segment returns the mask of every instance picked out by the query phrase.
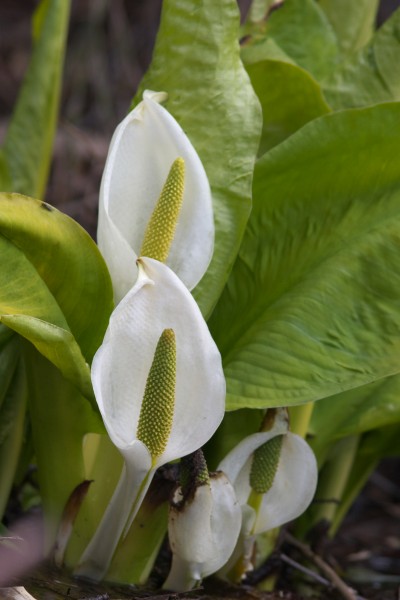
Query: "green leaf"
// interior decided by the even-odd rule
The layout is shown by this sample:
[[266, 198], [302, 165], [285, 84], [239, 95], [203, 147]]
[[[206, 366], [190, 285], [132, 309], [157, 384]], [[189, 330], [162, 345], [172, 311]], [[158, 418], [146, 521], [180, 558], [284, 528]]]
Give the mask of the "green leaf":
[[284, 62], [294, 65], [296, 65], [295, 61], [290, 58], [276, 43], [272, 38], [262, 36], [264, 37], [260, 39], [255, 38], [255, 41], [250, 37], [248, 42], [243, 42], [241, 50], [241, 57], [245, 66], [251, 65], [258, 62], [269, 60]]
[[95, 244], [87, 233], [73, 220], [52, 207], [37, 200], [14, 194], [0, 194], [0, 242], [2, 246], [0, 277], [2, 281], [0, 293], [1, 315], [22, 314], [46, 321], [73, 334], [85, 358], [89, 363], [102, 341], [112, 309], [112, 288], [107, 268]]
[[337, 109], [365, 106], [388, 101], [400, 100], [400, 79], [398, 75], [398, 66], [400, 59], [400, 8], [391, 17], [376, 33], [369, 44], [334, 70], [324, 83], [324, 92], [330, 105]]
[[6, 190], [10, 190], [12, 187], [12, 182], [6, 157], [2, 148], [0, 148], [0, 183], [1, 189]]
[[380, 460], [387, 457], [393, 457], [400, 456], [400, 424], [398, 423], [384, 427], [365, 433], [362, 437], [358, 452], [359, 456], [370, 460]]
[[400, 309], [398, 294], [400, 282], [399, 246], [400, 232], [400, 140], [398, 134], [400, 104], [385, 104], [368, 109], [347, 111], [325, 116], [310, 123], [260, 159], [256, 168], [254, 182], [254, 207], [238, 258], [226, 288], [210, 320], [210, 328], [222, 353], [228, 389], [227, 409], [302, 404], [366, 384], [398, 372]]
[[136, 104], [140, 99], [144, 89], [163, 90], [168, 93], [168, 100], [165, 106], [178, 121], [191, 140], [203, 163], [212, 188], [216, 229], [215, 252], [209, 270], [194, 292], [204, 314], [208, 314], [219, 296], [233, 264], [250, 210], [251, 187], [253, 168], [261, 126], [261, 110], [240, 59], [238, 42], [239, 14], [236, 0], [165, 0], [152, 64], [142, 83], [135, 99]]
[[38, 468], [38, 476], [46, 523], [46, 539], [47, 551], [52, 547], [59, 520], [67, 500], [73, 489], [85, 479], [85, 473], [83, 457], [83, 438], [87, 432], [103, 432], [104, 428], [99, 415], [79, 393], [77, 389], [64, 379], [58, 370], [29, 344], [25, 343], [23, 348], [29, 387], [29, 410], [31, 418], [35, 451]]
[[397, 424], [379, 428], [367, 433], [362, 436], [352, 468], [348, 478], [344, 492], [340, 499], [340, 502], [335, 513], [330, 530], [332, 536], [336, 533], [344, 518], [361, 491], [370, 476], [375, 470], [381, 459], [390, 456], [400, 456], [400, 426], [398, 422]]
[[31, 61], [22, 86], [7, 133], [4, 144], [4, 153], [10, 177], [4, 177], [4, 171], [0, 168], [1, 186], [3, 191], [12, 191], [42, 197], [44, 193], [49, 169], [58, 110], [64, 54], [70, 6], [69, 0], [42, 0], [37, 10], [34, 23], [34, 47]]
[[324, 98], [321, 88], [308, 72], [294, 64], [275, 60], [264, 60], [247, 66], [247, 71], [254, 89], [260, 101], [263, 112], [263, 128], [259, 151], [260, 155], [281, 142], [292, 134], [306, 123], [331, 111]]
[[333, 441], [343, 437], [365, 432], [369, 430], [386, 426], [400, 421], [400, 375], [385, 378], [368, 385], [359, 387], [325, 399], [315, 405], [311, 421], [311, 431], [313, 435], [313, 449], [318, 453]]
[[[4, 238], [0, 236], [0, 250], [2, 261], [0, 272], [0, 319], [2, 323], [29, 340], [62, 371], [65, 376], [73, 381], [90, 399], [93, 395], [89, 368], [74, 337], [70, 332], [66, 321], [56, 301], [32, 264], [21, 250]], [[33, 316], [25, 316], [29, 313]]]
[[255, 43], [259, 43], [266, 38], [272, 39], [286, 54], [300, 66], [311, 73], [318, 80], [322, 79], [331, 71], [338, 59], [338, 46], [335, 33], [324, 12], [314, 0], [286, 0], [279, 8], [271, 13], [261, 31], [259, 25], [254, 27]]
[[16, 335], [12, 335], [5, 343], [1, 345], [0, 376], [0, 495], [0, 519], [2, 518], [13, 482], [23, 440], [26, 400], [27, 402], [27, 390], [23, 366], [19, 358], [19, 341]]
[[14, 331], [19, 334], [33, 344], [37, 350], [58, 368], [67, 380], [73, 383], [87, 399], [93, 399], [93, 391], [91, 381], [89, 365], [85, 362], [80, 349], [75, 339], [71, 333], [63, 328], [33, 317], [22, 315], [3, 316], [0, 317], [2, 322]]
[[358, 50], [368, 43], [373, 34], [375, 27], [375, 22], [380, 0], [319, 0], [320, 5], [326, 14], [337, 36], [342, 51], [345, 53], [353, 52]]
[[19, 354], [18, 347], [18, 342], [17, 338], [12, 331], [2, 325], [1, 326], [0, 349], [1, 354], [0, 367], [0, 410], [1, 410], [5, 397], [9, 388], [14, 372], [17, 366]]

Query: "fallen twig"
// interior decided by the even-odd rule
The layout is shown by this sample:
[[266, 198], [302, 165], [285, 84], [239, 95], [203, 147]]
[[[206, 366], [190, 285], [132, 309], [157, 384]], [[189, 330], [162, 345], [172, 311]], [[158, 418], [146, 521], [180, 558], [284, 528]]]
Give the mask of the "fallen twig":
[[341, 594], [346, 600], [364, 600], [358, 595], [356, 591], [347, 585], [339, 576], [331, 566], [327, 563], [318, 555], [313, 552], [310, 547], [296, 539], [289, 533], [285, 532], [285, 538], [290, 544], [298, 549], [308, 558], [313, 561], [316, 566], [320, 569], [333, 585]]
[[280, 556], [281, 560], [286, 563], [293, 567], [309, 576], [319, 582], [320, 584], [331, 587], [332, 583], [331, 582], [314, 571], [305, 567], [298, 562], [281, 552]]

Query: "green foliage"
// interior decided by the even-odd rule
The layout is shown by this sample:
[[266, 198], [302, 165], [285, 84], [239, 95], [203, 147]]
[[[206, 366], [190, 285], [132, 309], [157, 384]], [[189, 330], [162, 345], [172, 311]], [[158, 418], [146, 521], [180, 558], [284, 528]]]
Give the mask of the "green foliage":
[[[308, 72], [320, 86], [327, 103], [336, 110], [346, 108], [361, 107], [400, 99], [400, 86], [397, 66], [400, 59], [400, 10], [396, 11], [378, 31], [374, 33], [374, 23], [378, 4], [377, 0], [365, 0], [349, 2], [345, 0], [320, 0], [319, 4], [314, 0], [286, 0], [281, 7], [273, 11], [265, 21], [251, 22], [244, 28], [248, 35], [244, 56], [250, 51], [258, 61], [267, 59], [284, 60], [301, 67]], [[290, 81], [285, 80], [280, 87], [281, 96], [290, 91]], [[262, 104], [268, 101], [268, 95], [272, 92], [265, 89], [261, 100]], [[292, 111], [296, 112], [296, 99], [292, 94], [290, 100], [295, 101]], [[270, 56], [272, 44], [274, 48], [274, 56]], [[264, 111], [264, 120], [268, 114]]]
[[[71, 219], [43, 202], [15, 194], [0, 194], [0, 240], [2, 263], [0, 274], [0, 316], [2, 323], [10, 329], [3, 329], [2, 337], [6, 340], [2, 346], [1, 363], [6, 370], [5, 408], [1, 408], [4, 426], [12, 427], [0, 441], [0, 460], [7, 452], [7, 471], [3, 467], [1, 494], [6, 494], [11, 485], [22, 441], [26, 396], [29, 389], [29, 406], [36, 460], [39, 468], [39, 479], [50, 541], [54, 538], [56, 524], [65, 503], [72, 490], [84, 477], [82, 450], [82, 439], [87, 431], [103, 431], [93, 394], [88, 363], [102, 340], [112, 308], [112, 288], [107, 268], [96, 246], [87, 233]], [[21, 355], [20, 345], [16, 345], [17, 367], [13, 371], [7, 363], [7, 348], [4, 344], [19, 341], [11, 330], [28, 340]], [[93, 409], [87, 400], [93, 402]], [[36, 352], [33, 345], [43, 356]]]
[[30, 341], [72, 381], [76, 384], [84, 395], [91, 397], [91, 385], [88, 364], [102, 340], [112, 308], [112, 296], [111, 283], [106, 266], [96, 246], [87, 233], [70, 218], [42, 202], [14, 194], [0, 194], [0, 242], [3, 264], [0, 274], [0, 313], [2, 322]]
[[323, 79], [331, 70], [337, 62], [339, 49], [335, 33], [324, 12], [314, 0], [285, 0], [281, 7], [272, 12], [266, 22], [260, 25], [256, 25], [254, 29], [256, 33], [254, 43], [258, 43], [265, 37], [272, 40], [289, 56], [300, 66], [307, 70], [318, 80]]
[[367, 385], [355, 388], [332, 397], [328, 397], [315, 405], [310, 426], [313, 436], [312, 445], [318, 455], [322, 455], [324, 450], [334, 441], [346, 436], [362, 433], [370, 430], [386, 426], [400, 421], [400, 375], [384, 378]]
[[[374, 33], [378, 0], [344, 1], [287, 1], [269, 14], [267, 1], [252, 2], [242, 55], [253, 85], [263, 107], [263, 133], [259, 153], [268, 152], [256, 167], [254, 187], [255, 206], [232, 276], [210, 322], [223, 353], [228, 382], [228, 408], [272, 406], [278, 404], [308, 404], [296, 408], [304, 433], [311, 414], [312, 446], [322, 467], [322, 487], [334, 486], [342, 505], [332, 511], [334, 532], [377, 461], [394, 447], [392, 435], [384, 450], [378, 439], [380, 429], [399, 422], [398, 368], [395, 361], [398, 329], [397, 274], [398, 220], [394, 215], [399, 204], [398, 167], [392, 160], [399, 150], [390, 129], [396, 128], [398, 105], [336, 115], [306, 124], [331, 109], [338, 110], [400, 100], [398, 70], [400, 9]], [[354, 453], [342, 463], [336, 456], [336, 445], [355, 439]], [[380, 138], [381, 123], [387, 140]], [[324, 398], [313, 407], [311, 401]], [[222, 442], [217, 434], [214, 444]]]
[[310, 123], [278, 147], [266, 154], [257, 164], [254, 181], [254, 207], [239, 255], [226, 289], [210, 321], [211, 329], [222, 352], [228, 388], [227, 409], [300, 404], [369, 383], [398, 371], [400, 313], [398, 300], [398, 240], [400, 235], [399, 143], [396, 126], [400, 117], [400, 105], [388, 104], [369, 109], [350, 111], [327, 116]]
[[32, 56], [3, 146], [3, 155], [0, 161], [0, 188], [4, 191], [13, 191], [41, 198], [44, 194], [49, 168], [58, 111], [60, 88], [70, 4], [70, 0], [43, 0], [37, 9], [34, 20], [34, 47]]
[[398, 76], [398, 66], [400, 58], [400, 8], [392, 16], [375, 34], [367, 45], [361, 48], [356, 54], [350, 55], [329, 75], [324, 83], [325, 94], [330, 104], [337, 109], [366, 106], [381, 102], [400, 100], [400, 80]]
[[[2, 259], [0, 305], [1, 320], [9, 326], [0, 325], [0, 368], [2, 372], [2, 388], [0, 392], [0, 469], [1, 475], [0, 498], [0, 516], [2, 516], [8, 494], [11, 488], [25, 436], [25, 411], [29, 389], [18, 336], [12, 334], [11, 328], [29, 339], [63, 371], [88, 397], [92, 396], [88, 367], [57, 303], [58, 289], [48, 290], [46, 278], [58, 283], [59, 290], [67, 288], [60, 271], [54, 278], [48, 270], [43, 280], [41, 269], [46, 262], [44, 236], [48, 231], [40, 232], [40, 218], [35, 220], [32, 202], [28, 210], [22, 206], [27, 202], [21, 197], [0, 195], [0, 242]], [[69, 0], [42, 0], [34, 16], [34, 48], [31, 61], [21, 89], [0, 155], [0, 188], [4, 191], [17, 191], [43, 197], [49, 169], [59, 101], [61, 76], [70, 4]], [[37, 253], [36, 243], [42, 235], [41, 252]], [[30, 232], [32, 216], [36, 224]], [[93, 351], [88, 339], [87, 352]], [[52, 265], [58, 268], [64, 266], [57, 262]], [[49, 244], [48, 252], [56, 249]]]
[[18, 337], [1, 325], [1, 335], [0, 390], [0, 471], [1, 475], [0, 498], [0, 519], [3, 514], [14, 479], [14, 473], [17, 466], [23, 439], [25, 416], [25, 410], [27, 399], [27, 387], [23, 364], [20, 358]]
[[58, 523], [67, 500], [73, 489], [85, 479], [85, 469], [82, 444], [85, 434], [89, 432], [103, 432], [104, 429], [99, 415], [79, 392], [76, 387], [66, 380], [55, 367], [35, 350], [31, 344], [25, 343], [23, 350], [27, 373], [29, 389], [29, 410], [31, 419], [36, 461], [38, 466], [38, 477], [46, 524], [46, 547], [48, 551], [53, 545]]
[[342, 52], [345, 53], [350, 53], [358, 50], [368, 43], [373, 34], [376, 16], [380, 0], [319, 0], [319, 3], [325, 12], [335, 32]]
[[260, 155], [281, 142], [310, 121], [329, 112], [330, 109], [324, 98], [321, 88], [308, 72], [292, 63], [285, 61], [266, 59], [247, 65], [247, 71], [254, 89], [260, 101], [263, 112], [263, 128], [259, 151]]
[[261, 126], [261, 118], [259, 105], [240, 60], [238, 40], [239, 14], [236, 0], [164, 0], [162, 18], [151, 67], [141, 83], [135, 102], [140, 101], [143, 89], [164, 90], [169, 94], [165, 106], [177, 120], [191, 140], [205, 167], [212, 189], [216, 230], [215, 250], [213, 259], [207, 273], [195, 290], [194, 294], [204, 314], [209, 313], [221, 292], [235, 258], [250, 210], [252, 174]]

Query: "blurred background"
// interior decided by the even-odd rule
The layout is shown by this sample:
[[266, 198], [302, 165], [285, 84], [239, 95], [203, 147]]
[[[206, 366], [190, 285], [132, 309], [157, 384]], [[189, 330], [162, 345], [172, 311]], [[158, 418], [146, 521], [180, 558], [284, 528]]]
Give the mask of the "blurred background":
[[[126, 114], [136, 89], [151, 60], [152, 51], [159, 23], [162, 0], [72, 0], [71, 18], [64, 75], [60, 118], [54, 153], [54, 157], [46, 200], [76, 219], [94, 236], [96, 228], [98, 192], [100, 180], [111, 136], [117, 124]], [[2, 139], [29, 59], [31, 47], [31, 17], [39, 0], [0, 0], [0, 140]], [[400, 4], [400, 0], [383, 0], [378, 17], [379, 24]], [[242, 17], [246, 14], [251, 0], [239, 0]]]

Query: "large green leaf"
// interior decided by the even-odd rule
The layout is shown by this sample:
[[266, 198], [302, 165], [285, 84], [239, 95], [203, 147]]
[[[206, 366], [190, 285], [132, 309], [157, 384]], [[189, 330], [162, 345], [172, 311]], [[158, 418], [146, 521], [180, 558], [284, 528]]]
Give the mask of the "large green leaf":
[[281, 142], [300, 128], [306, 123], [331, 111], [324, 98], [321, 88], [308, 72], [294, 64], [276, 60], [264, 60], [247, 66], [247, 71], [254, 89], [260, 101], [263, 112], [263, 128], [259, 151], [260, 155]]
[[373, 34], [374, 30], [376, 16], [380, 0], [319, 0], [319, 3], [325, 12], [336, 33], [341, 49], [344, 53], [351, 52], [358, 50], [368, 43]]
[[228, 387], [227, 409], [299, 404], [329, 396], [399, 372], [400, 295], [400, 139], [398, 135], [400, 104], [387, 104], [368, 109], [347, 111], [322, 117], [310, 123], [263, 157], [256, 167], [254, 183], [254, 207], [239, 255], [226, 289], [210, 321], [210, 326], [222, 353]]
[[346, 60], [334, 70], [324, 83], [324, 91], [329, 103], [337, 109], [365, 106], [387, 101], [400, 100], [400, 78], [398, 74], [398, 67], [400, 59], [400, 8], [392, 16], [377, 32], [368, 45]]
[[236, 0], [165, 0], [152, 64], [141, 85], [135, 101], [138, 102], [144, 89], [163, 90], [169, 93], [166, 107], [183, 127], [200, 156], [210, 181], [213, 197], [216, 228], [215, 252], [209, 270], [195, 291], [195, 296], [205, 314], [209, 313], [219, 296], [233, 264], [250, 210], [251, 187], [253, 168], [261, 127], [261, 110], [240, 59], [238, 42], [239, 14]]
[[281, 7], [271, 13], [265, 24], [260, 29], [260, 25], [254, 26], [254, 43], [259, 43], [266, 38], [272, 38], [277, 45], [300, 66], [307, 70], [318, 80], [322, 79], [331, 71], [338, 59], [338, 45], [335, 33], [324, 12], [314, 0], [285, 0]]
[[[64, 316], [55, 299], [33, 265], [19, 248], [0, 235], [0, 254], [1, 258], [0, 281], [0, 319], [2, 323], [26, 338], [32, 343], [60, 369], [66, 378], [71, 380], [88, 397], [92, 397], [92, 391], [89, 368], [75, 339], [71, 333]], [[1, 361], [4, 360], [2, 347]]]
[[34, 47], [31, 60], [7, 133], [4, 145], [5, 168], [0, 168], [0, 188], [4, 191], [14, 191], [38, 197], [43, 196], [48, 175], [59, 102], [61, 77], [70, 5], [70, 0], [42, 0], [36, 12], [34, 22]]
[[[110, 278], [104, 262], [96, 246], [88, 234], [73, 220], [52, 207], [37, 200], [14, 194], [0, 194], [0, 242], [2, 246], [0, 275], [2, 282], [0, 292], [1, 314], [6, 315], [22, 314], [42, 320], [71, 332], [76, 339], [86, 360], [90, 362], [102, 340], [112, 308], [112, 295]], [[54, 328], [49, 334], [56, 335]]]

